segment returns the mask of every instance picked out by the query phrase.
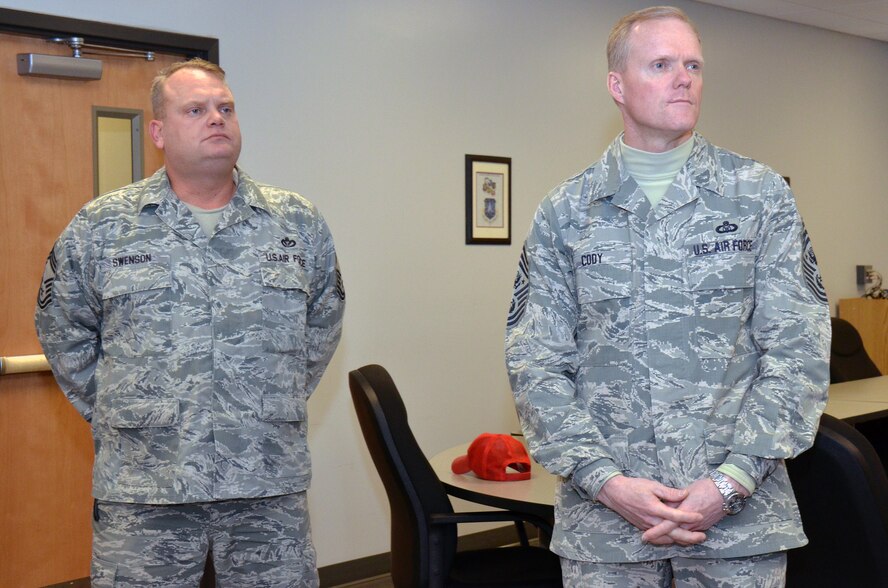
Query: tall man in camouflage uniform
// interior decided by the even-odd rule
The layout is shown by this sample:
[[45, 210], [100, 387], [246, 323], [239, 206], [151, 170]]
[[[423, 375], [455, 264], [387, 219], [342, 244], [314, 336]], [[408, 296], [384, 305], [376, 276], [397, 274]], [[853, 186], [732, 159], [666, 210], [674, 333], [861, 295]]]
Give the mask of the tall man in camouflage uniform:
[[320, 380], [339, 340], [345, 297], [331, 234], [317, 209], [298, 194], [255, 182], [236, 165], [242, 142], [232, 95], [219, 66], [200, 60], [175, 64], [156, 77], [151, 93], [155, 118], [148, 127], [154, 144], [164, 151], [165, 167], [150, 177], [85, 204], [57, 241], [47, 263], [35, 318], [39, 337], [61, 389], [92, 427], [95, 445], [93, 492], [95, 497], [92, 586], [197, 586], [208, 550], [212, 550], [220, 586], [316, 586], [318, 581], [305, 495], [311, 473], [306, 437], [306, 401]]
[[615, 26], [608, 43], [608, 89], [624, 120], [624, 130], [596, 164], [554, 189], [539, 207], [522, 253], [507, 327], [506, 358], [519, 415], [534, 457], [551, 472], [560, 476], [552, 549], [561, 556], [565, 583], [569, 586], [713, 586], [783, 586], [785, 579], [785, 550], [807, 543], [783, 460], [798, 455], [812, 444], [828, 388], [829, 316], [827, 302], [810, 244], [787, 183], [769, 167], [712, 145], [695, 132], [701, 100], [703, 61], [698, 32], [683, 11], [657, 6], [626, 16]]

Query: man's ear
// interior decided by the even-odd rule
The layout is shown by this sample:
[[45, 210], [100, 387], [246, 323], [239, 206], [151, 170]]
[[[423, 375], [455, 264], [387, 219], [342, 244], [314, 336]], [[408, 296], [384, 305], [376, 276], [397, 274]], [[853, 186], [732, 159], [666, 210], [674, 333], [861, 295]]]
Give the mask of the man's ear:
[[163, 149], [163, 122], [155, 119], [150, 121], [148, 127], [150, 137], [155, 146], [159, 149]]
[[612, 97], [617, 103], [622, 104], [624, 103], [622, 84], [622, 77], [620, 73], [612, 71], [608, 73], [607, 82], [607, 88]]

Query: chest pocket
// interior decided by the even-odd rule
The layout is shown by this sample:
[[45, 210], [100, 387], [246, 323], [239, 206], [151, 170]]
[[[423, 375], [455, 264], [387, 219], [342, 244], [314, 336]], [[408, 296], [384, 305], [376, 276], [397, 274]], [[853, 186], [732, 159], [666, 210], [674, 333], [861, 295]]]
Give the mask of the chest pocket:
[[713, 233], [686, 246], [686, 268], [688, 289], [693, 299], [695, 326], [692, 338], [700, 358], [726, 358], [753, 351], [749, 338], [742, 335], [748, 328], [748, 322], [754, 307], [754, 285], [756, 252], [758, 244], [756, 239], [736, 234], [725, 236]]
[[126, 357], [154, 356], [169, 353], [171, 348], [172, 312], [173, 308], [172, 291], [172, 278], [169, 257], [155, 254], [129, 254], [107, 259], [102, 262], [101, 292], [103, 308], [102, 344], [104, 353], [109, 356]]
[[632, 281], [632, 255], [628, 237], [628, 229], [624, 227], [597, 228], [589, 237], [579, 242], [573, 253], [573, 264], [580, 315], [578, 321], [578, 341], [582, 354], [590, 365], [609, 365], [615, 361], [628, 349], [629, 339]]
[[261, 276], [263, 287], [263, 322], [266, 330], [265, 351], [286, 353], [301, 352], [304, 348], [306, 312], [307, 312], [308, 280], [304, 269], [290, 264], [270, 262], [264, 262], [261, 268]]
[[304, 269], [296, 265], [277, 262], [262, 262], [261, 275], [263, 287], [262, 302], [263, 324], [263, 342], [265, 369], [265, 396], [277, 396], [293, 397], [304, 390], [307, 360], [306, 337], [306, 317], [309, 292], [308, 279]]

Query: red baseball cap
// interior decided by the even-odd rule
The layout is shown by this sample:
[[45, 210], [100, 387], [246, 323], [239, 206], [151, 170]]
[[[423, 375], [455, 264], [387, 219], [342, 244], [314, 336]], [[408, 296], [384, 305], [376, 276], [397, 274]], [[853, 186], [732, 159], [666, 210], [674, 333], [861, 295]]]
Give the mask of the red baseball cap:
[[[472, 470], [479, 478], [496, 481], [511, 481], [526, 480], [531, 477], [531, 462], [526, 450], [522, 443], [509, 435], [501, 434], [483, 433], [474, 440], [469, 447], [466, 455], [458, 457], [452, 462], [451, 469], [455, 474], [464, 474]], [[516, 472], [509, 472], [510, 468]]]

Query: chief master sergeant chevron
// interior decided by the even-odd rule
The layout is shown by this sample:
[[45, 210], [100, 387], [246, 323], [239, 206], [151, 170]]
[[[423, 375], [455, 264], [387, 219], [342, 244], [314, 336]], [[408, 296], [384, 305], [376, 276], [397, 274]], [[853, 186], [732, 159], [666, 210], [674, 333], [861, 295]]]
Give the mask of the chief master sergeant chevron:
[[92, 586], [197, 586], [208, 550], [212, 550], [219, 586], [317, 586], [316, 556], [311, 542], [306, 497], [311, 472], [306, 437], [306, 402], [321, 378], [340, 338], [345, 297], [331, 234], [316, 208], [298, 194], [255, 182], [237, 166], [241, 137], [233, 98], [221, 68], [204, 60], [176, 63], [159, 74], [152, 87], [151, 139], [164, 153], [164, 168], [148, 178], [88, 202], [63, 232], [48, 258], [36, 313], [38, 335], [61, 389], [92, 427], [95, 445]]
[[827, 301], [809, 241], [789, 187], [780, 175], [762, 164], [714, 146], [695, 132], [702, 94], [703, 58], [697, 29], [682, 11], [669, 7], [654, 7], [625, 16], [610, 33], [607, 88], [622, 116], [624, 128], [597, 163], [554, 189], [539, 206], [523, 249], [506, 332], [506, 360], [519, 415], [534, 458], [561, 479], [556, 496], [556, 522], [551, 547], [561, 557], [565, 586], [694, 586], [784, 586], [787, 550], [807, 543], [784, 462], [810, 447], [827, 397], [830, 327]]

